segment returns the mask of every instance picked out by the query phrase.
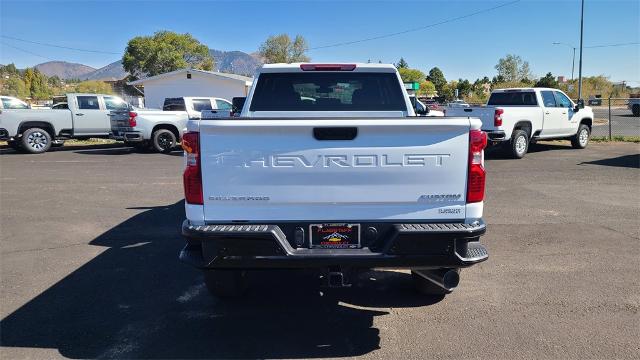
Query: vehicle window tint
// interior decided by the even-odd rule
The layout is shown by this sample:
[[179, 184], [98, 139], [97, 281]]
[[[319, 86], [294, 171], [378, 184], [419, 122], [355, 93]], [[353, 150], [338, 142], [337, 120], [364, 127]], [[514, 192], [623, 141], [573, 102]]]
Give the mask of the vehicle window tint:
[[2, 102], [4, 110], [5, 109], [28, 109], [29, 107], [27, 104], [17, 99], [6, 98], [2, 98]]
[[166, 98], [163, 107], [163, 111], [186, 111], [186, 108], [185, 103], [183, 98]]
[[106, 96], [104, 96], [104, 100], [106, 109], [109, 110], [128, 110], [129, 107], [127, 103], [122, 99], [118, 97]]
[[544, 107], [555, 107], [556, 105], [556, 101], [552, 91], [541, 91], [543, 102]]
[[230, 110], [232, 109], [232, 105], [228, 102], [223, 100], [216, 99], [215, 101], [216, 101], [217, 108], [223, 110]]
[[534, 92], [530, 91], [509, 91], [505, 92], [495, 92], [491, 94], [487, 105], [518, 106], [533, 106], [537, 105], [536, 97]]
[[212, 110], [211, 100], [207, 99], [193, 99], [192, 101], [193, 105], [193, 109], [198, 112], [200, 112], [204, 110]]
[[307, 73], [266, 73], [259, 76], [258, 82], [251, 102], [250, 111], [406, 111], [404, 93], [395, 73], [322, 72]]
[[78, 107], [80, 109], [84, 109], [88, 110], [93, 109], [98, 110], [100, 109], [99, 105], [98, 98], [97, 96], [79, 96], [77, 97]]
[[68, 109], [68, 103], [64, 102], [65, 103], [59, 103], [52, 106], [52, 109]]
[[562, 93], [556, 91], [555, 94], [556, 99], [558, 108], [559, 107], [568, 108], [572, 108], [572, 104], [569, 98]]

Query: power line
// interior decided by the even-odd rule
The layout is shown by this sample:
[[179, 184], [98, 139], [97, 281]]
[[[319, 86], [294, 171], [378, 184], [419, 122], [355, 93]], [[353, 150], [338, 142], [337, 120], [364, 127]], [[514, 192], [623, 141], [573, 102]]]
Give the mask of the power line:
[[612, 47], [623, 46], [636, 45], [640, 44], [640, 42], [628, 42], [630, 43], [626, 43], [608, 44], [600, 45], [588, 46], [583, 47], [585, 48], [595, 48]]
[[3, 46], [6, 46], [23, 52], [39, 57], [52, 61], [54, 61], [54, 60], [50, 58], [33, 52], [8, 44], [4, 42], [0, 42]]
[[522, 0], [515, 0], [506, 3], [467, 14], [443, 20], [439, 22], [398, 32], [392, 33], [356, 40], [309, 48], [308, 51], [333, 47], [349, 45], [359, 43], [381, 39], [400, 35], [404, 34], [423, 30], [440, 25], [471, 17], [480, 14], [488, 12], [504, 7], [520, 2]]
[[85, 52], [97, 53], [106, 54], [120, 55], [120, 53], [97, 50], [86, 49], [78, 48], [63, 46], [58, 45], [27, 40], [13, 37], [4, 35], [0, 35], [0, 37], [12, 40], [20, 41], [39, 45], [52, 47], [70, 50]]

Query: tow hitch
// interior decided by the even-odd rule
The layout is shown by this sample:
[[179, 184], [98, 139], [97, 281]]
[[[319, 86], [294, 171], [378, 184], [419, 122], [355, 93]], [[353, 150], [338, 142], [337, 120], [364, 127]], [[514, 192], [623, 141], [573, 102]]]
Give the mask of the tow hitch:
[[339, 267], [330, 267], [327, 271], [323, 277], [326, 278], [325, 285], [331, 288], [338, 288], [351, 287], [352, 284], [349, 280], [348, 272], [343, 269]]

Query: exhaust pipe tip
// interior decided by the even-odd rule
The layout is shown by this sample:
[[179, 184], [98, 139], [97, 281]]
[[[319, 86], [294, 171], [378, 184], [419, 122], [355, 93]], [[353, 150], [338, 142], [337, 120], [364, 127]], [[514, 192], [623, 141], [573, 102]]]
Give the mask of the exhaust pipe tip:
[[434, 270], [418, 270], [414, 271], [414, 273], [427, 280], [448, 292], [450, 292], [458, 286], [460, 281], [460, 277], [458, 271], [454, 269], [438, 269]]
[[454, 270], [449, 270], [443, 275], [442, 282], [442, 286], [448, 290], [452, 290], [458, 286], [460, 281], [460, 277], [458, 272]]

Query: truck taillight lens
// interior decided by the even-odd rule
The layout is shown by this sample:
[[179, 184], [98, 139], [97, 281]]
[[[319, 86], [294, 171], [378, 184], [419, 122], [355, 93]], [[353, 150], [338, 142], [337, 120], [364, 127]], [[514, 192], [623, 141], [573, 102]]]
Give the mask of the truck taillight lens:
[[186, 161], [186, 165], [183, 176], [183, 180], [185, 197], [185, 201], [189, 204], [202, 205], [203, 203], [202, 178], [201, 174], [200, 161], [199, 134], [198, 132], [188, 132], [183, 135], [182, 142], [182, 147], [184, 150]]
[[137, 125], [136, 118], [139, 115], [135, 112], [131, 111], [129, 113], [129, 127], [134, 127]]
[[484, 167], [484, 150], [487, 144], [487, 137], [486, 133], [480, 130], [471, 130], [470, 132], [468, 176], [467, 191], [467, 203], [481, 202], [484, 198], [485, 188], [485, 181], [486, 173]]
[[494, 116], [494, 125], [495, 127], [502, 126], [502, 115], [504, 112], [504, 110], [502, 109], [495, 109]]

